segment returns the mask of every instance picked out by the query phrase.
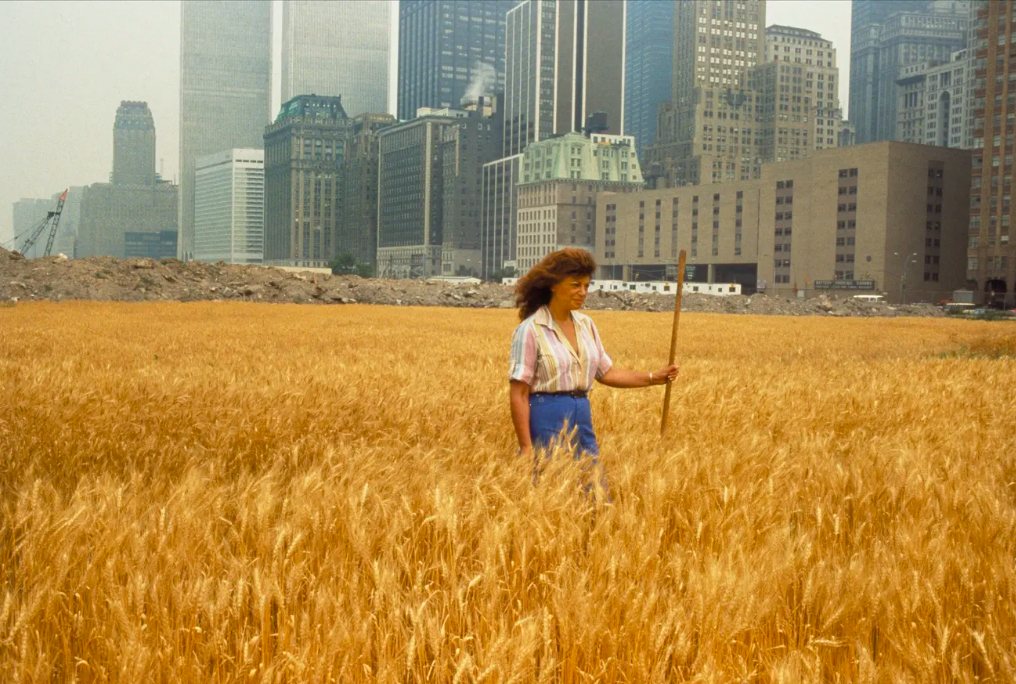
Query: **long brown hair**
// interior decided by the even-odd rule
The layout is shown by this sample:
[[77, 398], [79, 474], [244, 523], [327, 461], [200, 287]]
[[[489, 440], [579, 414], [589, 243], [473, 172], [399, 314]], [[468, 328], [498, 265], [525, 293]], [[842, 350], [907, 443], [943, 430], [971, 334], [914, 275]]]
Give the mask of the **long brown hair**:
[[529, 270], [527, 274], [518, 280], [515, 290], [516, 304], [519, 308], [520, 319], [524, 320], [551, 301], [552, 295], [551, 288], [568, 277], [581, 276], [593, 276], [596, 269], [596, 263], [592, 253], [584, 249], [576, 248], [565, 248], [549, 254]]

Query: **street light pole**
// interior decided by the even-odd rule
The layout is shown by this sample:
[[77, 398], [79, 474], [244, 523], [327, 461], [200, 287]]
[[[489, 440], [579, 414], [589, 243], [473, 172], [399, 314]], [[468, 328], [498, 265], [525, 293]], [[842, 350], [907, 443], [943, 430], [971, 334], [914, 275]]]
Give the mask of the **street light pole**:
[[[904, 261], [900, 287], [900, 292], [901, 304], [905, 304], [905, 290], [908, 270], [908, 266], [912, 258], [917, 256], [916, 252], [906, 257]], [[900, 256], [900, 253], [894, 253], [895, 256]]]

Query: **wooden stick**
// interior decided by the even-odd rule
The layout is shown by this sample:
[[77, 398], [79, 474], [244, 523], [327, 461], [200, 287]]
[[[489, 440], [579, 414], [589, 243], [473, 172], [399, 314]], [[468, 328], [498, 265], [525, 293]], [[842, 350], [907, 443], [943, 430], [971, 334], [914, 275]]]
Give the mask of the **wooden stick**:
[[[680, 314], [686, 264], [686, 250], [681, 250], [679, 255], [678, 268], [678, 277], [672, 333], [668, 365], [674, 364], [677, 350], [677, 340]], [[670, 405], [672, 386], [672, 382], [669, 378], [666, 384], [663, 406], [661, 425], [661, 438], [666, 436], [668, 418], [670, 411]]]

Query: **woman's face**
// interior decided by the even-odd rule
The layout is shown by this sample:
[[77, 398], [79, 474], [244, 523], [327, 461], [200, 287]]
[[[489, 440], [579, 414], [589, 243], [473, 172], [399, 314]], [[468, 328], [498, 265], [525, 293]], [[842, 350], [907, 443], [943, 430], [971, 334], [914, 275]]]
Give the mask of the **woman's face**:
[[556, 303], [558, 307], [570, 310], [576, 310], [581, 308], [587, 295], [590, 281], [590, 276], [568, 276], [552, 287], [552, 303]]

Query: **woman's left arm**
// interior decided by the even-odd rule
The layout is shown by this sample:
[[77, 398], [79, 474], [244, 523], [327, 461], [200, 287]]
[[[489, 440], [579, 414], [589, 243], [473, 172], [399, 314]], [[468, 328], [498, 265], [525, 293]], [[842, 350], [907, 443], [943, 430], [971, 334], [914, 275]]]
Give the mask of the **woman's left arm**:
[[604, 348], [595, 324], [590, 321], [590, 326], [594, 342], [599, 356], [596, 380], [605, 385], [617, 388], [634, 388], [665, 384], [669, 380], [675, 380], [679, 375], [679, 365], [673, 364], [651, 372], [643, 372], [616, 368]]
[[679, 366], [675, 364], [660, 369], [656, 371], [648, 372], [620, 369], [613, 366], [598, 378], [599, 382], [610, 387], [621, 388], [634, 388], [665, 384], [669, 380], [675, 380], [679, 374]]

